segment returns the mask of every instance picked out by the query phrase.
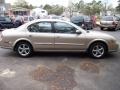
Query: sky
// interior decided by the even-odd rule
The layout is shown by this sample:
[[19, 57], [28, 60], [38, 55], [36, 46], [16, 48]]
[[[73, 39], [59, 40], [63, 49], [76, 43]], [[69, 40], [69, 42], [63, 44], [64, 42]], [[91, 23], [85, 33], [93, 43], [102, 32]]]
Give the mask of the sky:
[[[30, 4], [31, 4], [35, 6], [38, 6], [47, 4], [54, 5], [52, 4], [57, 4], [65, 6], [68, 6], [68, 1], [72, 1], [76, 2], [80, 0], [25, 0]], [[105, 3], [112, 4], [114, 8], [115, 7], [117, 6], [117, 1], [119, 0], [101, 0], [102, 2], [107, 2]], [[13, 4], [16, 0], [4, 0], [7, 2], [5, 3], [9, 3]], [[83, 0], [86, 2], [90, 2], [93, 0]], [[100, 0], [96, 0], [96, 1], [100, 1]]]

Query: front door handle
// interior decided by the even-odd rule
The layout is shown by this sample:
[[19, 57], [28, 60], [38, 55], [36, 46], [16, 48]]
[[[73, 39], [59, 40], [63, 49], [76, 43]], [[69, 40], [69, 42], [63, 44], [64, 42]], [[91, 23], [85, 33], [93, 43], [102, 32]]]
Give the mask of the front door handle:
[[29, 35], [29, 37], [32, 37], [32, 35]]
[[57, 38], [60, 38], [60, 36], [57, 36]]

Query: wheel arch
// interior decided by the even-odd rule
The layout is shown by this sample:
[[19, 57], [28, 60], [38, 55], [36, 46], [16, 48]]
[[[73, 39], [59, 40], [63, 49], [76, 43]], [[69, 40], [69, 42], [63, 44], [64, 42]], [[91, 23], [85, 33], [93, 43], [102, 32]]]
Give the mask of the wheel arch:
[[33, 49], [34, 49], [32, 44], [30, 40], [24, 38], [23, 40], [23, 38], [21, 39], [16, 40], [14, 44], [13, 45], [13, 49], [15, 52], [17, 44], [21, 42], [26, 42], [30, 44], [32, 48]]
[[103, 43], [106, 47], [107, 51], [107, 53], [109, 48], [108, 47], [108, 43], [104, 40], [94, 40], [90, 42], [87, 47], [87, 51], [89, 51], [90, 47], [95, 43]]

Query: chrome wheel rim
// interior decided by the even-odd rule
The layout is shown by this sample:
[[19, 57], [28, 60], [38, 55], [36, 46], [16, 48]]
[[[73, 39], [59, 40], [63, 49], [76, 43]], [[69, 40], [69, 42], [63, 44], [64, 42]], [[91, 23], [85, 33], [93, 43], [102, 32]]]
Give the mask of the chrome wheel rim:
[[19, 54], [23, 56], [27, 56], [30, 52], [30, 47], [26, 44], [20, 44], [18, 48], [18, 50]]
[[99, 58], [103, 56], [105, 51], [103, 46], [101, 45], [95, 45], [93, 48], [92, 52], [93, 56]]

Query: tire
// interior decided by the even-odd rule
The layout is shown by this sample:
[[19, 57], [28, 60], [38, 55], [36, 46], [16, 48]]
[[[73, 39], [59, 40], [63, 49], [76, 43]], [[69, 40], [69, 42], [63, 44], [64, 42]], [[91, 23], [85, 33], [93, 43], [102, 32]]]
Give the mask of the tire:
[[1, 24], [0, 25], [0, 30], [1, 32], [3, 28]]
[[117, 28], [113, 28], [113, 31], [117, 31]]
[[24, 57], [28, 57], [32, 55], [33, 51], [33, 49], [30, 43], [26, 42], [21, 42], [17, 43], [17, 44], [15, 48], [15, 50], [19, 56]]
[[120, 28], [118, 26], [117, 28], [116, 26], [115, 31], [118, 31]]
[[102, 27], [99, 29], [104, 30], [104, 28]]
[[95, 42], [97, 43], [93, 43], [90, 47], [89, 46], [88, 53], [90, 56], [91, 57], [98, 59], [103, 58], [107, 53], [107, 47], [104, 43], [100, 42]]

